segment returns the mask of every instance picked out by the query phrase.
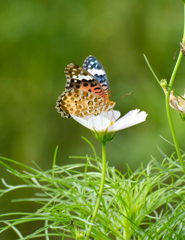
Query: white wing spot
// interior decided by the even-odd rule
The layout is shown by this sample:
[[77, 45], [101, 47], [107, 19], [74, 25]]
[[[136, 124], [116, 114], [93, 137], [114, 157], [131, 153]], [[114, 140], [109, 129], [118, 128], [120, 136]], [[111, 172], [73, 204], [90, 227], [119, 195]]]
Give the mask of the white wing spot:
[[88, 71], [94, 74], [91, 75], [97, 74], [100, 75], [104, 75], [106, 73], [101, 69], [93, 69], [91, 70]]
[[86, 74], [85, 79], [89, 80], [93, 79], [91, 76], [87, 75]]
[[80, 80], [84, 79], [84, 76], [78, 75], [78, 80]]

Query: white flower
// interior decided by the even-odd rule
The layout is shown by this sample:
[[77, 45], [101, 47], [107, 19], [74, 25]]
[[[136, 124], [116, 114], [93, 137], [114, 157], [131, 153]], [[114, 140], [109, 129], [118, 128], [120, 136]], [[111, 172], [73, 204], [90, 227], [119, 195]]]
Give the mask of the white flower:
[[[129, 112], [124, 116], [119, 119], [120, 115], [121, 115], [119, 111], [112, 110], [107, 112], [105, 112], [97, 116], [91, 115], [87, 117], [82, 118], [74, 116], [72, 116], [75, 120], [84, 126], [95, 132], [98, 137], [99, 140], [103, 140], [103, 137], [108, 140], [110, 141], [112, 138], [112, 134], [118, 131], [132, 126], [140, 123], [146, 120], [147, 115], [145, 111], [139, 112], [141, 110], [137, 109], [136, 109]], [[111, 133], [111, 134], [107, 134], [110, 133]]]

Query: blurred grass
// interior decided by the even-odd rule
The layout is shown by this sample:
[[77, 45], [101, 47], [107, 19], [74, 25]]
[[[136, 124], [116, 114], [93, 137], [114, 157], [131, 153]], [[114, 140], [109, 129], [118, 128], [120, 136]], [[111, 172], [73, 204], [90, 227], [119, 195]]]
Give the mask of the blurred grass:
[[[147, 67], [142, 54], [146, 55], [156, 73], [160, 79], [165, 78], [169, 80], [175, 62], [173, 58], [175, 52], [178, 48], [182, 37], [183, 21], [183, 6], [182, 1], [165, 0], [145, 1], [124, 1], [120, 0], [114, 1], [106, 0], [98, 1], [54, 0], [19, 0], [15, 1], [9, 0], [2, 0], [0, 10], [0, 92], [1, 96], [0, 105], [1, 112], [0, 125], [0, 155], [31, 165], [32, 159], [43, 168], [47, 169], [51, 167], [55, 147], [59, 144], [58, 159], [58, 165], [68, 163], [70, 155], [83, 155], [91, 151], [80, 137], [85, 136], [95, 145], [97, 152], [101, 153], [100, 143], [94, 139], [90, 131], [81, 126], [71, 119], [62, 119], [55, 109], [55, 103], [59, 95], [64, 91], [65, 81], [64, 69], [68, 63], [72, 62], [81, 66], [86, 57], [91, 54], [97, 57], [103, 65], [108, 75], [111, 88], [111, 97], [113, 101], [131, 91], [135, 93], [117, 101], [115, 109], [124, 114], [133, 109], [138, 108], [147, 112], [148, 117], [146, 122], [120, 132], [116, 136], [113, 142], [108, 144], [107, 154], [110, 165], [115, 165], [120, 171], [125, 172], [127, 162], [133, 170], [140, 166], [141, 162], [145, 164], [151, 159], [150, 155], [160, 157], [156, 144], [168, 155], [174, 150], [158, 136], [160, 135], [172, 141], [165, 112], [164, 98], [163, 93]], [[181, 149], [183, 146], [183, 130], [184, 124], [176, 112], [172, 110], [176, 130]], [[176, 79], [175, 89], [183, 94], [184, 88], [184, 71], [183, 60]], [[1, 176], [5, 176], [4, 169], [0, 169]], [[7, 207], [11, 212], [11, 206]]]

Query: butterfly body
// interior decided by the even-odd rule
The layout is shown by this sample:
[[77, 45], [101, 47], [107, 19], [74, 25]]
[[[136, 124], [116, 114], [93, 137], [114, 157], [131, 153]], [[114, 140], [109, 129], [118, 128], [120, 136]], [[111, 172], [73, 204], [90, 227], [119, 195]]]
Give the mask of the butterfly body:
[[57, 110], [61, 115], [63, 117], [71, 117], [72, 114], [79, 117], [83, 117], [88, 116], [94, 114], [100, 114], [114, 107], [115, 102], [109, 100], [110, 91], [108, 79], [104, 69], [100, 62], [93, 56], [89, 56], [85, 61], [82, 68], [77, 65], [72, 63], [68, 64], [65, 70], [65, 74], [67, 79], [66, 84], [65, 91], [59, 97], [57, 101], [57, 107], [56, 105]]

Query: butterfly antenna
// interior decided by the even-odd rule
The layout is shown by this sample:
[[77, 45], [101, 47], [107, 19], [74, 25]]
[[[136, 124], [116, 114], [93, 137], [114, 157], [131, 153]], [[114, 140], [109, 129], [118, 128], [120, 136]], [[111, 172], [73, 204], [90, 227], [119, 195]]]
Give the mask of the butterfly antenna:
[[122, 96], [115, 100], [115, 102], [116, 102], [122, 98], [123, 98], [133, 93], [133, 91], [131, 91], [131, 92], [123, 96]]
[[176, 55], [176, 53], [182, 48], [180, 48], [175, 51], [173, 59], [175, 59]]

